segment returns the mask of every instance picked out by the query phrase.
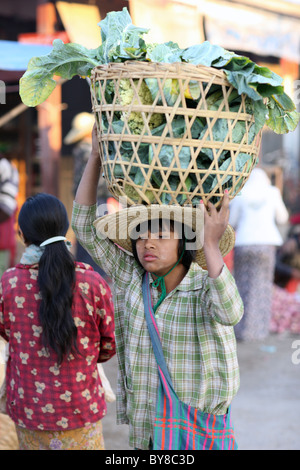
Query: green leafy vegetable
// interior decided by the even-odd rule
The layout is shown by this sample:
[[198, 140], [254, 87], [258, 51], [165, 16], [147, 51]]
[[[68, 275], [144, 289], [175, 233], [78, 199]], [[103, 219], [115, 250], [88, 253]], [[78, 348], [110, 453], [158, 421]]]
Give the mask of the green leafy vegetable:
[[[100, 22], [102, 44], [96, 49], [89, 50], [77, 44], [65, 44], [60, 40], [54, 40], [53, 49], [49, 54], [31, 59], [27, 70], [20, 81], [20, 95], [23, 102], [29, 106], [35, 106], [45, 101], [55, 88], [56, 83], [52, 76], [56, 75], [66, 79], [71, 79], [74, 75], [85, 76], [90, 76], [92, 70], [95, 66], [111, 62], [120, 62], [128, 60], [149, 60], [155, 62], [186, 62], [197, 65], [203, 65], [223, 69], [229, 82], [235, 87], [239, 95], [244, 93], [255, 102], [262, 102], [266, 98], [269, 117], [265, 116], [265, 124], [278, 133], [284, 133], [294, 130], [298, 123], [299, 116], [291, 99], [285, 95], [282, 83], [282, 78], [267, 68], [259, 66], [246, 57], [240, 56], [219, 46], [211, 44], [207, 41], [181, 50], [178, 45], [171, 41], [161, 44], [147, 44], [143, 38], [149, 29], [134, 26], [126, 7], [121, 11], [108, 13], [105, 19]], [[178, 85], [175, 80], [166, 80], [163, 90], [166, 101], [170, 105], [175, 103], [179, 93]], [[194, 100], [199, 98], [199, 89], [195, 83], [190, 82], [187, 91], [187, 96]], [[148, 79], [146, 82], [153, 97], [157, 95], [158, 85], [156, 79]]]
[[147, 44], [147, 50], [146, 59], [152, 62], [161, 62], [168, 63], [181, 62], [181, 57], [182, 51], [179, 47], [177, 43], [171, 41], [166, 43], [153, 45]]
[[[120, 104], [125, 105], [138, 104], [137, 96], [136, 98], [133, 88], [131, 86], [129, 79], [121, 79], [119, 85]], [[139, 112], [131, 112], [130, 114], [126, 113], [121, 118], [122, 120], [126, 117], [129, 127], [132, 132], [136, 134], [140, 134], [144, 126], [144, 120], [142, 114]], [[149, 89], [144, 81], [142, 81], [138, 91], [138, 96], [141, 103], [146, 105], [148, 104], [152, 104], [153, 100]], [[153, 113], [147, 121], [150, 129], [157, 127], [162, 124], [163, 120], [163, 114]], [[137, 85], [137, 79], [133, 82]]]
[[126, 8], [124, 8], [122, 12], [110, 12], [99, 24], [101, 27], [102, 50], [103, 56], [103, 63], [114, 62], [121, 62], [122, 60], [137, 59], [141, 59], [145, 57], [146, 53], [146, 44], [142, 37], [146, 33], [148, 32], [148, 29], [136, 27], [132, 23], [131, 18]]
[[80, 45], [72, 43], [68, 44], [64, 44], [59, 38], [53, 41], [53, 49], [49, 54], [39, 57], [32, 58], [29, 62], [27, 70], [20, 80], [20, 95], [24, 104], [33, 107], [45, 101], [55, 88], [56, 82], [53, 78], [54, 74], [65, 79], [70, 79], [76, 75], [83, 76], [90, 75], [91, 69], [100, 64], [99, 55], [99, 49], [94, 49], [90, 50]]
[[[94, 67], [111, 62], [123, 62], [129, 60], [171, 63], [180, 62], [206, 66], [223, 70], [229, 82], [234, 89], [228, 99], [229, 109], [220, 109], [224, 104], [222, 86], [213, 84], [206, 95], [206, 109], [210, 111], [229, 111], [236, 114], [242, 104], [242, 96], [246, 95], [245, 112], [254, 116], [254, 121], [251, 125], [243, 120], [231, 123], [232, 142], [239, 143], [243, 140], [250, 145], [261, 130], [266, 125], [276, 133], [282, 134], [295, 130], [300, 117], [291, 98], [284, 91], [282, 78], [267, 68], [259, 66], [248, 58], [236, 54], [208, 41], [183, 49], [171, 41], [160, 44], [147, 43], [144, 38], [149, 29], [134, 26], [126, 7], [121, 11], [108, 13], [105, 19], [100, 22], [102, 44], [96, 49], [88, 49], [78, 44], [65, 44], [60, 40], [54, 40], [52, 52], [44, 56], [32, 58], [25, 73], [20, 81], [20, 97], [27, 106], [36, 106], [46, 100], [56, 86], [55, 75], [69, 80], [76, 75], [89, 77]], [[129, 80], [120, 80], [117, 94], [113, 80], [106, 81], [105, 94], [106, 103], [123, 104], [125, 111], [115, 111], [113, 116], [102, 115], [102, 129], [105, 134], [112, 128], [116, 134], [141, 134], [147, 119], [147, 132], [155, 136], [162, 136], [176, 138], [190, 138], [201, 141], [204, 137], [208, 145], [199, 151], [195, 143], [195, 150], [198, 154], [196, 165], [203, 175], [190, 174], [184, 181], [185, 189], [178, 195], [177, 202], [181, 205], [185, 200], [185, 191], [194, 191], [201, 177], [201, 183], [206, 194], [213, 191], [218, 181], [215, 175], [207, 170], [212, 168], [212, 164], [218, 154], [219, 171], [226, 172], [231, 163], [231, 154], [226, 149], [216, 154], [217, 149], [210, 148], [209, 141], [220, 142], [220, 149], [228, 137], [228, 120], [221, 117], [212, 125], [209, 117], [193, 117], [193, 109], [200, 106], [201, 90], [198, 80], [190, 80], [184, 92], [185, 105], [191, 108], [191, 116], [174, 116], [171, 122], [167, 122], [163, 114], [131, 111], [130, 107], [136, 103], [165, 105], [172, 106], [176, 103], [181, 107], [181, 97], [178, 79], [166, 79], [160, 85], [156, 78], [147, 78], [138, 85], [138, 91], [134, 90]], [[133, 200], [138, 199], [146, 178], [145, 168], [153, 159], [153, 147], [149, 144], [141, 143], [134, 149], [132, 142], [108, 142], [104, 151], [106, 160], [112, 162], [108, 169], [114, 176], [121, 179], [129, 171], [133, 184], [124, 183], [123, 190]], [[177, 175], [175, 160], [175, 149], [170, 145], [162, 145], [159, 155], [160, 164], [170, 169], [167, 180], [164, 181], [159, 171], [154, 169], [151, 176], [151, 184], [156, 188], [163, 188], [162, 202], [168, 203], [171, 197], [167, 190], [175, 191], [182, 182]], [[252, 163], [252, 156], [241, 152], [235, 158], [236, 171], [250, 170]], [[191, 160], [191, 147], [183, 147], [177, 152], [181, 168], [187, 169]], [[228, 175], [223, 180], [223, 185], [229, 188], [232, 184], [232, 177]], [[153, 194], [147, 190], [148, 201], [153, 202]], [[192, 203], [199, 203], [199, 198], [196, 194]], [[115, 162], [116, 151], [122, 159]], [[145, 167], [139, 167], [137, 156]], [[134, 88], [138, 81], [133, 81]]]
[[[251, 159], [251, 155], [243, 153], [241, 153], [236, 157], [235, 164], [235, 168], [237, 172], [241, 171], [244, 167], [248, 160]], [[232, 162], [231, 163], [231, 158], [227, 158], [224, 162], [219, 168], [220, 174], [220, 178], [224, 178], [222, 180], [222, 186], [226, 184], [231, 178], [230, 174], [225, 176], [227, 177], [222, 176], [222, 172], [226, 172], [226, 171]], [[212, 189], [216, 186], [218, 181], [216, 176], [212, 181], [212, 185], [211, 189]]]

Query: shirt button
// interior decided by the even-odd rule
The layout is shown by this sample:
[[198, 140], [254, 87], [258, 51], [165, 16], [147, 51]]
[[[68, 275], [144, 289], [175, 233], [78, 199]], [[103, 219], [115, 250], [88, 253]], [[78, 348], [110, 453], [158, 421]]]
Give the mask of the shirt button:
[[159, 318], [159, 315], [157, 314], [156, 313], [155, 318]]
[[148, 403], [150, 404], [154, 401], [152, 399], [149, 399]]

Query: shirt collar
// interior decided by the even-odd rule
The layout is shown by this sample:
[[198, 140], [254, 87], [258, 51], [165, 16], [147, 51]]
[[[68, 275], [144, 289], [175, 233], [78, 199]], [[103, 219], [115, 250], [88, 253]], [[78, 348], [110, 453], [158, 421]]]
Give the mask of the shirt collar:
[[[206, 271], [203, 270], [197, 263], [193, 262], [191, 265], [189, 270], [186, 275], [182, 280], [180, 283], [174, 290], [186, 291], [191, 291], [200, 289], [203, 285], [203, 281], [205, 276]], [[150, 285], [152, 284], [154, 280], [150, 274], [149, 279]]]

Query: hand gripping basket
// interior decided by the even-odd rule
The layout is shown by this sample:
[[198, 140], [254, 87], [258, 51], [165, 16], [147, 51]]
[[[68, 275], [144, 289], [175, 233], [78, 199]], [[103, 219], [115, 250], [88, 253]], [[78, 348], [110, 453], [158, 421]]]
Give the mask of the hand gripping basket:
[[162, 204], [197, 205], [201, 198], [206, 205], [210, 200], [217, 208], [226, 188], [231, 199], [241, 190], [257, 160], [262, 132], [255, 133], [255, 122], [247, 96], [239, 95], [227, 80], [223, 71], [207, 67], [181, 63], [168, 64], [133, 61], [123, 63], [113, 63], [96, 67], [91, 75], [91, 91], [93, 111], [96, 118], [101, 158], [108, 189], [118, 200], [122, 196], [127, 198], [127, 204]]

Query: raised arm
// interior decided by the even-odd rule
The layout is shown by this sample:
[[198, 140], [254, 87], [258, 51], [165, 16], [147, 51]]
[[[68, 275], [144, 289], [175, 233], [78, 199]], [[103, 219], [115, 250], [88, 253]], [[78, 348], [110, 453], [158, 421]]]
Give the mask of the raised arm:
[[206, 260], [208, 275], [208, 283], [210, 288], [207, 292], [208, 295], [207, 300], [212, 317], [218, 322], [227, 326], [233, 326], [239, 322], [243, 314], [244, 309], [242, 300], [238, 291], [234, 278], [224, 263], [222, 255], [219, 248], [219, 243], [227, 227], [229, 218], [229, 197], [226, 191], [219, 211], [209, 202], [208, 210], [204, 207], [204, 245], [203, 247]]
[[204, 206], [204, 244], [203, 248], [206, 260], [208, 273], [209, 277], [216, 278], [220, 275], [224, 264], [223, 258], [219, 248], [219, 242], [227, 227], [229, 219], [229, 197], [225, 190], [225, 194], [222, 203], [221, 209], [218, 211], [213, 204], [209, 203], [209, 212]]
[[94, 260], [108, 275], [119, 288], [127, 288], [129, 280], [132, 275], [132, 262], [133, 258], [120, 249], [111, 241], [106, 237], [98, 234], [95, 228], [94, 223], [97, 217], [97, 188], [102, 167], [99, 155], [99, 151], [96, 126], [94, 126], [92, 133], [92, 150], [84, 171], [76, 193], [75, 201], [73, 205], [72, 218], [72, 228], [77, 239], [88, 252]]
[[85, 206], [91, 206], [97, 203], [97, 187], [98, 185], [102, 167], [99, 154], [99, 149], [97, 137], [97, 129], [95, 123], [92, 133], [92, 150], [89, 158], [76, 193], [75, 200], [78, 204]]

